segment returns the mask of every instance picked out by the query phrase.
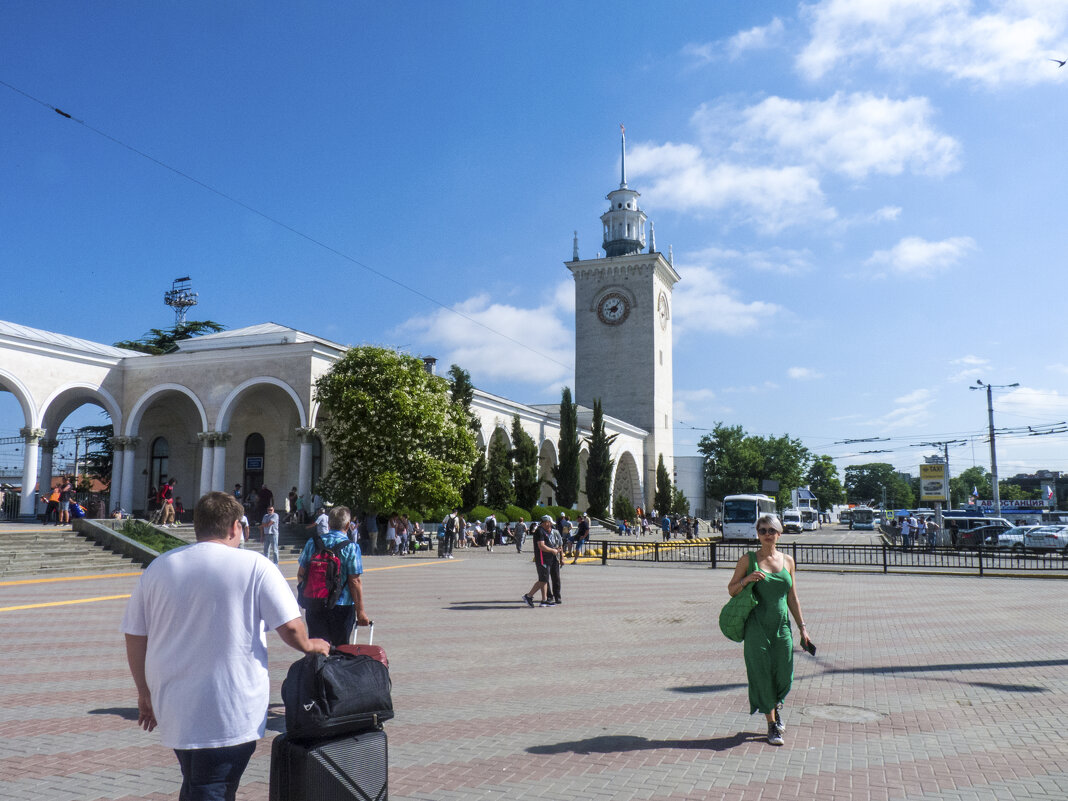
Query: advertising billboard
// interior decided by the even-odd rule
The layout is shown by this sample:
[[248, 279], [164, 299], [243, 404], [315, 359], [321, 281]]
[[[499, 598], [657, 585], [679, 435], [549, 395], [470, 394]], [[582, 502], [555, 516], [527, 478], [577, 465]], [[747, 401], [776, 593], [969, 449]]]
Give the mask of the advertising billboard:
[[921, 502], [938, 501], [948, 501], [948, 478], [945, 464], [920, 464]]

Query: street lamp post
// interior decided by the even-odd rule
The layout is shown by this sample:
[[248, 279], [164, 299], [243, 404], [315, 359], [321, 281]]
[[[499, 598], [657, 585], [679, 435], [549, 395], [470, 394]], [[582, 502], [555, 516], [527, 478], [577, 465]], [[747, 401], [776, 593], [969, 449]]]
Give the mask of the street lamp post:
[[992, 487], [995, 510], [995, 516], [1000, 517], [1001, 513], [999, 481], [998, 477], [996, 455], [995, 435], [992, 400], [992, 389], [997, 388], [1013, 388], [1018, 387], [1019, 383], [1004, 385], [997, 385], [985, 384], [977, 378], [976, 385], [968, 387], [972, 390], [981, 389], [985, 387], [987, 396], [988, 408], [989, 436], [991, 459]]

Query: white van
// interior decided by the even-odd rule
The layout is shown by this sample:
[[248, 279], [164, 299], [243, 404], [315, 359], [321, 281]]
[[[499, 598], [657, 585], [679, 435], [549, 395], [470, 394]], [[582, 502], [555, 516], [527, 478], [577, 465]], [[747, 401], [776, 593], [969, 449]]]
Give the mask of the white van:
[[800, 533], [803, 527], [801, 510], [797, 509], [788, 509], [783, 512], [781, 521], [783, 526], [783, 533]]

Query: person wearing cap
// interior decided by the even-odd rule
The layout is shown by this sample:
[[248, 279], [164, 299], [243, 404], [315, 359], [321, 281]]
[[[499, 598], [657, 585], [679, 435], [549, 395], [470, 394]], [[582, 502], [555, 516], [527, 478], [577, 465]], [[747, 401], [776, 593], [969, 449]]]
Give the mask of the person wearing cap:
[[540, 591], [541, 595], [540, 607], [550, 607], [555, 604], [548, 596], [550, 579], [554, 581], [554, 585], [559, 592], [559, 569], [562, 556], [562, 547], [553, 544], [552, 536], [554, 532], [553, 519], [550, 515], [543, 515], [533, 533], [534, 559], [537, 571], [537, 580], [528, 593], [522, 596], [522, 600], [530, 607], [534, 606], [533, 594]]

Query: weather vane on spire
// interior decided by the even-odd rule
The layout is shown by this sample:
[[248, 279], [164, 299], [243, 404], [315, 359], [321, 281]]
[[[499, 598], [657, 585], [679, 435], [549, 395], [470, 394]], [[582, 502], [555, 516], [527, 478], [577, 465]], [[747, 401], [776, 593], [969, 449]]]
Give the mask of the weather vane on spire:
[[621, 135], [621, 180], [620, 189], [627, 188], [625, 157], [625, 127], [623, 123], [620, 123]]

